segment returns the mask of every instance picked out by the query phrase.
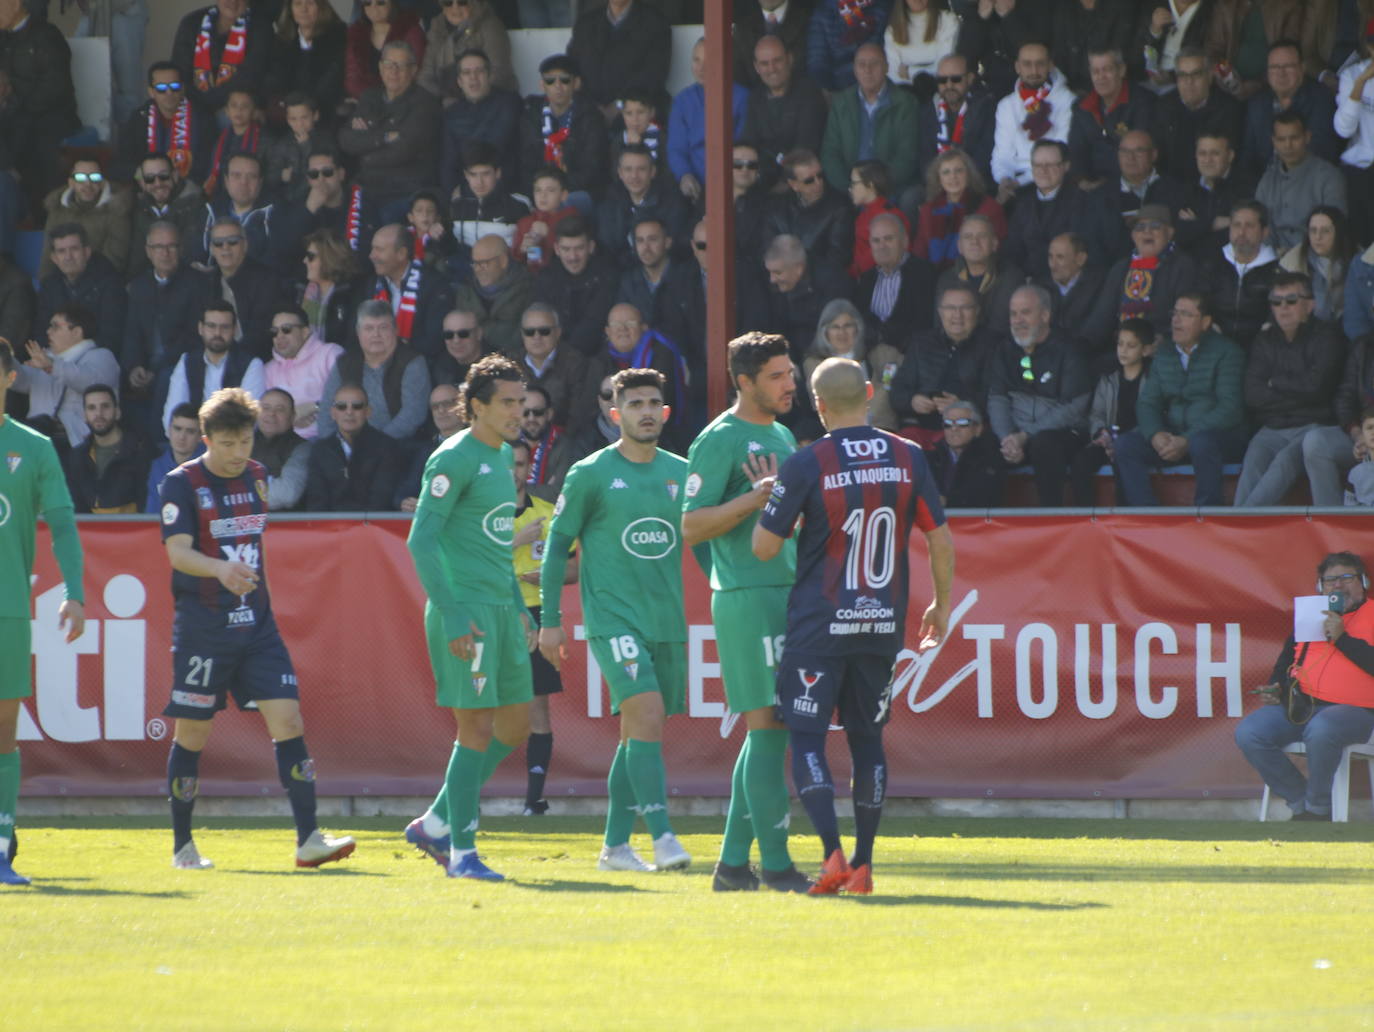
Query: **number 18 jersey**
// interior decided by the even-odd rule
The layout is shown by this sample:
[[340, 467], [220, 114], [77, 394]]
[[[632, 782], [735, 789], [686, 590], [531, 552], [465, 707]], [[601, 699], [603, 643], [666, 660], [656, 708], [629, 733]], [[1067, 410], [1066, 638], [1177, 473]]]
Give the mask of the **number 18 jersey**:
[[914, 528], [927, 533], [946, 522], [938, 493], [921, 450], [906, 439], [863, 425], [833, 431], [789, 457], [781, 467], [774, 490], [759, 520], [760, 525], [777, 536], [790, 537], [799, 518], [797, 577], [788, 602], [787, 649], [811, 655], [874, 653], [895, 655], [902, 643], [909, 592], [908, 540]]

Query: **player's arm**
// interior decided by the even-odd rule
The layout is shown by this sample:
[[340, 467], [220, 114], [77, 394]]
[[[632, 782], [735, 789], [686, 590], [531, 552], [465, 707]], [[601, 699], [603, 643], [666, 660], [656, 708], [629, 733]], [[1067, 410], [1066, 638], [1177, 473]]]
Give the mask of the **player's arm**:
[[784, 543], [791, 535], [804, 504], [809, 473], [807, 453], [799, 452], [789, 456], [777, 472], [771, 493], [752, 532], [751, 547], [755, 557], [764, 562], [771, 561], [781, 552]]
[[233, 594], [246, 595], [256, 587], [259, 577], [257, 571], [245, 563], [217, 558], [205, 554], [193, 548], [193, 537], [189, 534], [173, 534], [165, 539], [164, 543], [172, 568], [178, 572], [196, 577], [214, 578]]
[[557, 531], [551, 531], [546, 542], [541, 571], [541, 629], [539, 633], [539, 647], [542, 654], [556, 668], [560, 667], [566, 636], [561, 626], [561, 597], [574, 538]]
[[947, 631], [950, 614], [952, 585], [955, 565], [955, 552], [952, 537], [947, 523], [943, 523], [932, 530], [925, 532], [934, 597], [924, 614], [920, 631], [919, 651], [935, 646], [943, 640]]
[[754, 555], [760, 560], [766, 562], [775, 558], [780, 552], [787, 539], [765, 528], [760, 524], [756, 524], [752, 533], [751, 546]]
[[72, 643], [83, 634], [85, 624], [83, 579], [84, 559], [74, 516], [74, 509], [64, 476], [55, 453], [49, 449], [50, 454], [45, 455], [40, 474], [40, 494], [43, 516], [50, 529], [52, 550], [64, 582], [65, 598], [59, 609], [59, 627], [67, 627], [66, 642]]
[[762, 456], [750, 455], [742, 467], [752, 483], [750, 490], [732, 499], [716, 505], [694, 508], [684, 512], [682, 522], [682, 532], [685, 543], [691, 547], [728, 533], [765, 506], [771, 493], [777, 474], [777, 458], [771, 454]]

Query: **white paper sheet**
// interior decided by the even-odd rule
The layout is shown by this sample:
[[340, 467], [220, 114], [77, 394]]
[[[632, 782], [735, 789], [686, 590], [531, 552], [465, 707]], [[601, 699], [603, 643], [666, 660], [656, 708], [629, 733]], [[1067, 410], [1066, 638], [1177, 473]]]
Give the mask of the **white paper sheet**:
[[1294, 640], [1299, 643], [1324, 641], [1323, 625], [1325, 618], [1325, 613], [1329, 607], [1328, 597], [1324, 595], [1312, 595], [1294, 597]]

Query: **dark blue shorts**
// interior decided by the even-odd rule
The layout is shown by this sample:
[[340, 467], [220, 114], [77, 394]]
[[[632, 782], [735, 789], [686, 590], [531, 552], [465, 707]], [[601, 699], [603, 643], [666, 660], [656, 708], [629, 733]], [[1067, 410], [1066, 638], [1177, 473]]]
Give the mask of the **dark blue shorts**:
[[162, 712], [167, 717], [206, 720], [225, 707], [230, 694], [240, 710], [254, 708], [258, 700], [298, 699], [297, 680], [289, 653], [271, 616], [252, 630], [241, 631], [218, 629], [211, 632], [175, 627], [173, 637], [173, 679], [169, 702]]
[[884, 654], [810, 655], [784, 648], [777, 675], [777, 717], [789, 730], [824, 733], [829, 729], [832, 715], [838, 713], [838, 723], [850, 733], [878, 735], [890, 716], [891, 683], [894, 658]]

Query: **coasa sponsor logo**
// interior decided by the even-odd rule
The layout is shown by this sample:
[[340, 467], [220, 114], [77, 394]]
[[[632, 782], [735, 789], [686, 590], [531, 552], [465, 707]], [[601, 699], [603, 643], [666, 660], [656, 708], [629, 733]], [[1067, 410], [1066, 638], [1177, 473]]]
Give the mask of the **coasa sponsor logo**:
[[622, 545], [630, 554], [643, 559], [662, 559], [672, 552], [677, 542], [676, 528], [668, 521], [655, 517], [644, 517], [629, 524], [622, 533]]

